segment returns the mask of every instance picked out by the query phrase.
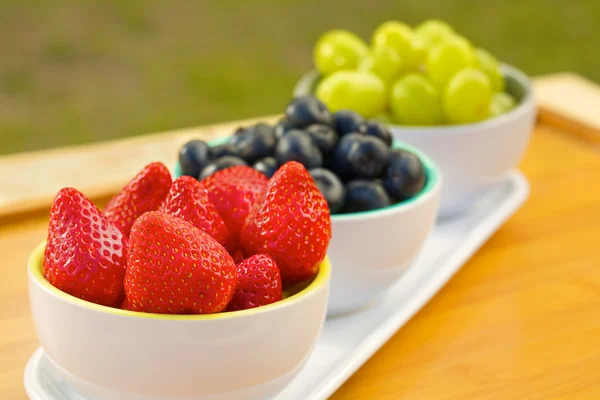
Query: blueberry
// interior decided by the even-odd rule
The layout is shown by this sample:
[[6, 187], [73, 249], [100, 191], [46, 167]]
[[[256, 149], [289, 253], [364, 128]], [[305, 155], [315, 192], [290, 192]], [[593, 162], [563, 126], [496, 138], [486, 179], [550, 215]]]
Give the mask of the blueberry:
[[302, 129], [312, 124], [318, 123], [316, 124], [333, 125], [333, 117], [325, 105], [315, 97], [310, 95], [293, 98], [286, 108], [285, 113], [286, 117], [291, 124], [296, 128]]
[[261, 172], [269, 178], [277, 171], [278, 167], [277, 161], [272, 157], [266, 157], [257, 161], [253, 166], [254, 169]]
[[391, 205], [392, 201], [381, 184], [375, 181], [367, 180], [356, 180], [347, 184], [346, 189], [346, 197], [343, 209], [342, 210], [343, 213], [350, 213], [380, 209]]
[[259, 159], [267, 156], [272, 155], [276, 142], [274, 130], [271, 126], [263, 123], [259, 123], [242, 131], [238, 131], [230, 138], [230, 144], [237, 156], [249, 163], [253, 163]]
[[270, 149], [272, 154], [277, 141], [277, 139], [275, 135], [275, 127], [268, 124], [264, 123], [261, 122], [254, 125], [253, 129], [260, 135], [264, 136], [262, 137], [268, 138], [268, 141], [273, 144]]
[[255, 130], [261, 133], [261, 134], [274, 136], [274, 127], [268, 124], [263, 122], [260, 122], [251, 127]]
[[275, 126], [274, 128], [275, 134], [276, 139], [278, 140], [289, 131], [294, 128], [294, 127], [290, 121], [285, 117], [282, 117]]
[[199, 181], [207, 177], [220, 170], [235, 166], [242, 165], [249, 165], [242, 159], [237, 157], [231, 156], [225, 156], [220, 158], [212, 163], [207, 165], [201, 172], [198, 177]]
[[366, 136], [371, 136], [376, 137], [380, 139], [385, 142], [390, 147], [392, 143], [392, 135], [387, 125], [381, 122], [374, 120], [370, 120], [365, 123], [366, 132], [365, 130]]
[[332, 171], [322, 168], [316, 168], [309, 171], [316, 184], [328, 203], [331, 214], [337, 213], [343, 205], [345, 196], [345, 190], [344, 186], [338, 177]]
[[218, 159], [225, 156], [236, 156], [236, 154], [231, 144], [229, 143], [226, 143], [219, 145], [212, 147], [211, 146], [212, 153], [215, 159]]
[[383, 184], [389, 195], [399, 200], [403, 200], [412, 197], [421, 191], [425, 185], [426, 177], [424, 166], [418, 156], [408, 151], [401, 149], [393, 149], [390, 153], [388, 166], [384, 177]]
[[341, 110], [334, 113], [335, 128], [339, 135], [342, 136], [352, 133], [365, 133], [366, 129], [364, 118], [359, 114], [353, 111], [349, 110]]
[[387, 145], [381, 140], [377, 138], [354, 133], [344, 136], [338, 143], [333, 153], [332, 168], [339, 176], [346, 181], [354, 179], [367, 178], [377, 178], [383, 174], [388, 163], [389, 149]]
[[323, 158], [321, 153], [310, 137], [306, 132], [299, 130], [291, 130], [278, 141], [275, 152], [275, 158], [280, 166], [289, 161], [297, 161], [304, 165], [307, 169], [318, 168], [322, 166], [323, 162]]
[[185, 175], [197, 177], [205, 166], [212, 162], [214, 159], [212, 151], [208, 144], [200, 140], [192, 140], [182, 146], [179, 153], [179, 162], [182, 174]]
[[341, 138], [334, 149], [330, 158], [328, 167], [339, 176], [342, 180], [347, 181], [352, 179], [352, 170], [347, 159], [346, 155], [354, 143], [360, 140], [361, 135], [357, 133], [349, 134]]
[[306, 128], [305, 130], [311, 137], [313, 141], [317, 146], [325, 158], [329, 155], [334, 148], [337, 143], [339, 136], [335, 130], [329, 126], [325, 125], [317, 124], [313, 124]]

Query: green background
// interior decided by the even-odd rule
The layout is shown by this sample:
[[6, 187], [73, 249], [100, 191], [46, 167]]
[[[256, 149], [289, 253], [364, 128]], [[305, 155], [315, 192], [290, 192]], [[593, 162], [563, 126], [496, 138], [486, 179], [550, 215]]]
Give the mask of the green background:
[[312, 66], [312, 46], [321, 33], [332, 28], [349, 28], [367, 40], [377, 24], [390, 19], [397, 19], [413, 25], [425, 19], [435, 17], [446, 20], [477, 45], [487, 48], [502, 60], [519, 67], [531, 75], [570, 70], [600, 81], [600, 2], [596, 0], [442, 1], [438, 0], [248, 1], [28, 1], [0, 1], [0, 154], [111, 139], [169, 129], [282, 112], [296, 80]]

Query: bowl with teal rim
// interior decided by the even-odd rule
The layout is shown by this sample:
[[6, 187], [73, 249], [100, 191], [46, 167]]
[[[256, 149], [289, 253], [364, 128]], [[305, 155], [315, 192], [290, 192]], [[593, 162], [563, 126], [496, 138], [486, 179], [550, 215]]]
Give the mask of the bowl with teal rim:
[[[328, 307], [328, 316], [340, 315], [359, 310], [368, 304], [389, 287], [406, 272], [419, 253], [434, 226], [437, 217], [442, 179], [439, 169], [429, 157], [414, 147], [396, 140], [391, 147], [407, 150], [417, 155], [423, 164], [426, 174], [426, 182], [422, 190], [413, 197], [381, 209], [347, 214], [331, 214], [332, 228], [332, 236], [327, 253], [332, 265], [331, 289]], [[216, 146], [227, 142], [228, 137], [209, 142], [209, 146]], [[175, 165], [174, 172], [175, 179], [181, 175], [180, 165]]]
[[206, 400], [257, 400], [271, 397], [283, 389], [299, 372], [311, 353], [319, 337], [325, 320], [331, 268], [327, 257], [320, 265], [317, 275], [285, 292], [283, 300], [261, 307], [246, 310], [199, 315], [177, 315], [142, 313], [99, 305], [74, 297], [54, 287], [43, 275], [43, 260], [46, 243], [42, 241], [30, 255], [27, 268], [30, 305], [37, 336], [56, 374], [86, 399], [139, 400], [201, 399]]
[[[389, 125], [394, 138], [416, 147], [431, 157], [439, 167], [444, 176], [444, 186], [441, 193], [440, 215], [444, 217], [453, 216], [467, 211], [480, 199], [506, 177], [511, 170], [517, 167], [525, 152], [535, 123], [536, 109], [532, 86], [529, 78], [521, 71], [511, 65], [501, 64], [506, 86], [505, 91], [517, 100], [517, 106], [505, 114], [475, 123], [459, 125], [419, 126]], [[318, 71], [314, 70], [301, 77], [294, 90], [294, 96], [312, 94], [321, 78]]]

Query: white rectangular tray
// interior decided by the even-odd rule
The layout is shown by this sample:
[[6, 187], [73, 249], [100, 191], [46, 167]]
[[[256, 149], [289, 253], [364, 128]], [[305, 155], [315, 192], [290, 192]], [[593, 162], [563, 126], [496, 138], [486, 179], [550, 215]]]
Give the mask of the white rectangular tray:
[[[325, 323], [322, 335], [302, 371], [283, 391], [271, 400], [324, 400], [332, 394], [441, 289], [444, 285], [498, 228], [524, 203], [529, 193], [528, 183], [520, 172], [514, 171], [468, 213], [453, 219], [438, 222], [431, 236], [426, 243], [420, 256], [406, 274], [382, 296], [362, 311], [346, 316], [328, 319]], [[38, 349], [28, 363], [24, 377], [25, 389], [32, 400], [84, 400], [56, 375], [47, 361], [42, 349]]]
[[381, 297], [368, 308], [354, 314], [327, 320], [322, 335], [309, 359], [301, 372], [274, 400], [320, 400], [329, 397], [442, 288], [445, 284], [462, 266], [525, 201], [529, 194], [529, 186], [525, 178], [520, 172], [514, 171], [480, 203], [467, 214], [437, 223], [433, 233], [426, 243], [420, 257], [404, 276]]

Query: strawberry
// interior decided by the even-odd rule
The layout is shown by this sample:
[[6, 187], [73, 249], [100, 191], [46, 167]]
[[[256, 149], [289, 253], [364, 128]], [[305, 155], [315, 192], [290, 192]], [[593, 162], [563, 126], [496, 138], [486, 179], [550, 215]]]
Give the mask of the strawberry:
[[260, 199], [256, 201], [243, 228], [240, 240], [245, 255], [265, 253], [273, 257], [280, 269], [282, 278], [285, 283], [292, 283], [311, 278], [316, 274], [320, 262], [324, 259], [331, 236], [331, 220], [327, 203], [306, 169], [300, 163], [292, 161], [285, 164], [273, 175]]
[[238, 272], [238, 283], [232, 299], [227, 307], [227, 311], [234, 311], [253, 308], [262, 306], [282, 300], [282, 285], [280, 272], [274, 260], [269, 255], [259, 254], [248, 258], [243, 261], [237, 266]]
[[236, 265], [243, 261], [245, 257], [244, 256], [241, 250], [238, 250], [231, 254], [231, 255]]
[[108, 306], [118, 307], [123, 298], [124, 291], [123, 282], [126, 264], [126, 240], [118, 228], [102, 215], [93, 203], [77, 190], [72, 188], [64, 188], [57, 193], [51, 208], [47, 242], [43, 263], [43, 274], [50, 283], [62, 291], [84, 300]]
[[134, 221], [145, 212], [157, 210], [167, 195], [169, 191], [171, 183], [171, 176], [166, 166], [159, 162], [155, 162], [147, 165], [122, 189], [122, 191], [110, 200], [104, 211], [104, 215], [119, 228], [124, 235], [128, 236]]
[[230, 234], [230, 242], [226, 247], [232, 254], [239, 249], [239, 236], [246, 219], [256, 199], [266, 186], [267, 182], [266, 176], [250, 167], [246, 166], [235, 166], [217, 172], [209, 176], [200, 182], [208, 189], [209, 198], [214, 205], [226, 224]]
[[232, 298], [237, 282], [237, 271], [232, 258], [222, 246], [207, 234], [186, 221], [154, 210], [145, 214], [136, 220], [131, 230], [125, 278], [125, 290], [131, 310], [144, 312], [174, 314], [194, 314], [215, 313], [223, 310]]
[[129, 302], [126, 296], [125, 296], [122, 301], [119, 308], [123, 310], [131, 310]]
[[223, 245], [225, 244], [229, 236], [227, 227], [214, 205], [210, 202], [206, 188], [195, 179], [189, 176], [183, 176], [174, 181], [166, 198], [159, 208], [159, 211], [186, 220], [196, 227], [213, 237], [216, 241]]

